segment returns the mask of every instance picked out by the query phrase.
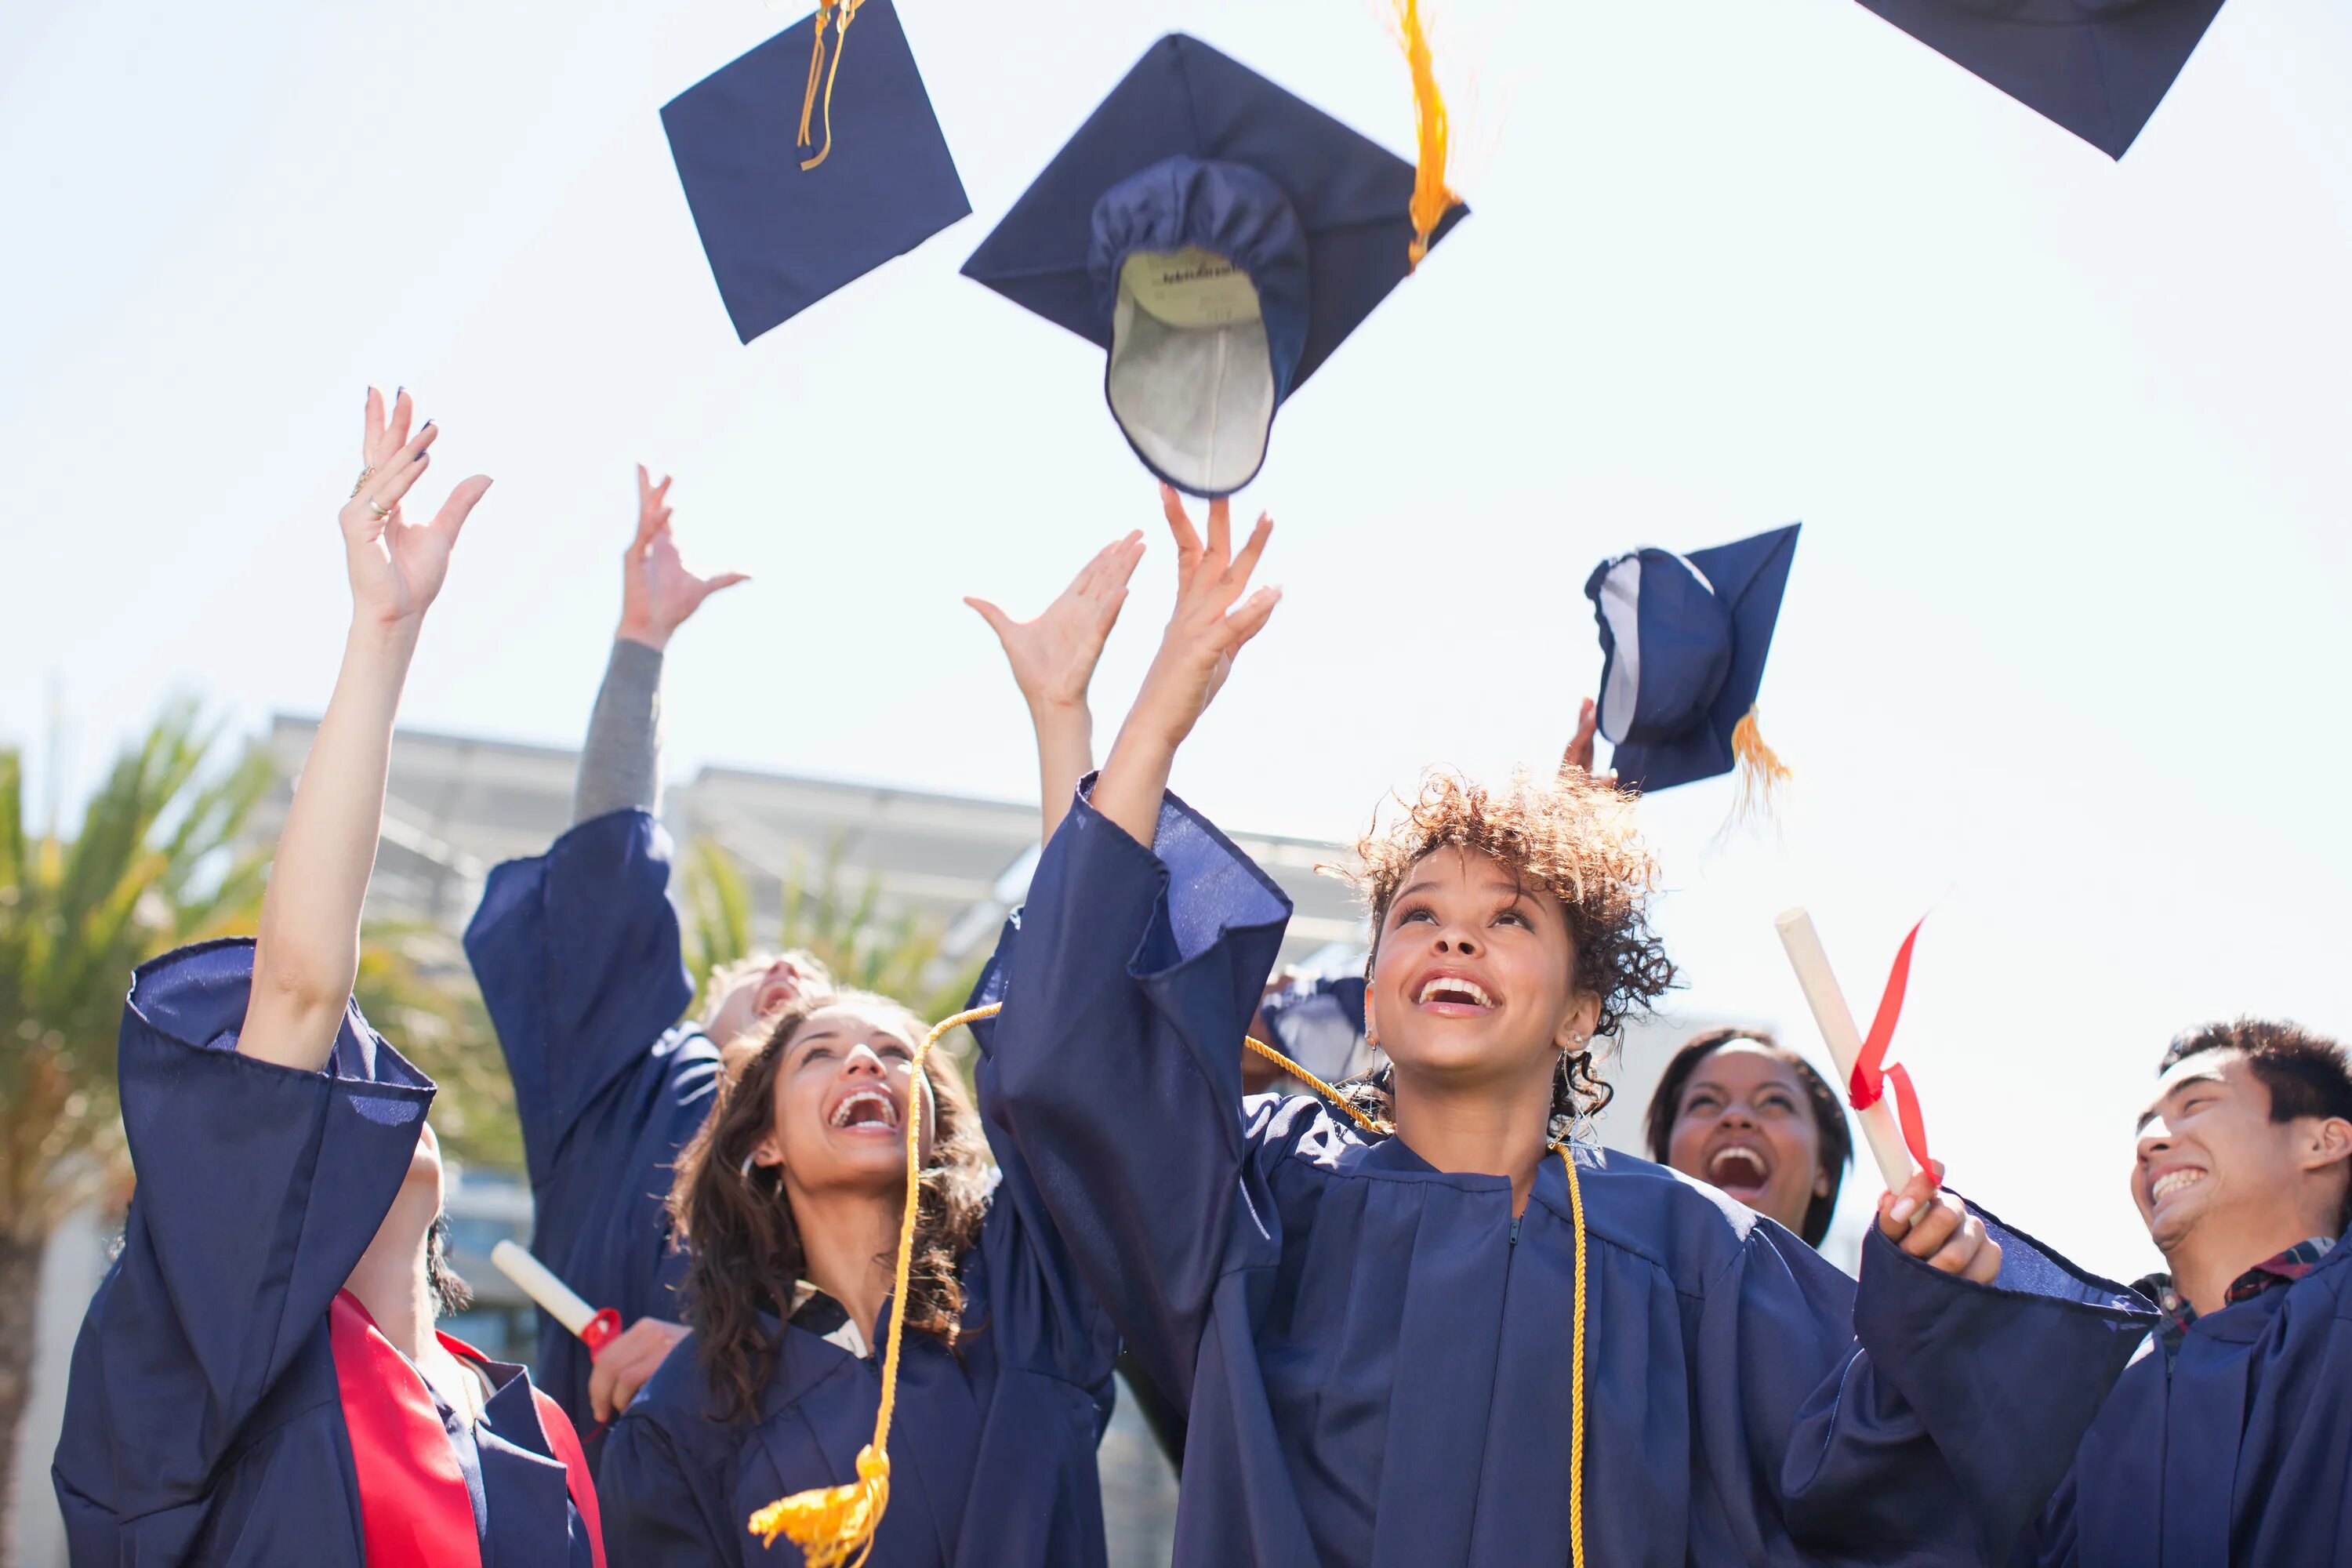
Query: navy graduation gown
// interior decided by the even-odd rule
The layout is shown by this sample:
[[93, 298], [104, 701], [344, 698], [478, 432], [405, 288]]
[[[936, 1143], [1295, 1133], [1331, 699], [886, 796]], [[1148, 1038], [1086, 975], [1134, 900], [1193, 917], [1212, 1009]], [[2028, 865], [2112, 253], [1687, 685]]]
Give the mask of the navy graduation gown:
[[[675, 1287], [684, 1278], [684, 1258], [672, 1248], [666, 1205], [676, 1154], [699, 1127], [716, 1093], [719, 1052], [697, 1026], [677, 1022], [692, 999], [676, 911], [667, 897], [670, 848], [667, 832], [645, 811], [625, 809], [572, 827], [544, 855], [505, 863], [492, 871], [464, 942], [515, 1084], [534, 1202], [533, 1253], [593, 1308], [614, 1308], [625, 1325], [646, 1316], [680, 1320]], [[541, 1382], [584, 1433], [591, 1429], [590, 1357], [583, 1343], [541, 1311], [536, 1365]]]
[[[75, 1568], [192, 1564], [221, 1568], [363, 1568], [361, 1496], [398, 1496], [402, 1477], [360, 1472], [341, 1382], [362, 1374], [336, 1360], [330, 1309], [381, 1224], [406, 1174], [435, 1089], [349, 1009], [326, 1071], [301, 1072], [236, 1054], [251, 974], [252, 943], [237, 940], [193, 946], [142, 966], [134, 976], [119, 1040], [121, 1112], [137, 1179], [121, 1250], [94, 1295], [77, 1342], [53, 1476]], [[521, 1369], [481, 1362], [497, 1389], [472, 1436], [467, 1490], [479, 1489], [482, 1560], [497, 1568], [591, 1568], [595, 1552]], [[422, 1379], [391, 1389], [437, 1423]]]
[[[1239, 1045], [1289, 912], [1279, 889], [1210, 826], [1171, 797], [1151, 852], [1081, 800], [1045, 852], [1033, 882], [993, 1045], [1006, 1121], [1059, 1227], [1137, 1356], [1190, 1419], [1176, 1543], [1177, 1563], [1559, 1564], [1568, 1551], [1574, 1231], [1560, 1163], [1547, 1159], [1518, 1221], [1506, 1179], [1436, 1172], [1395, 1138], [1369, 1144], [1313, 1099], [1239, 1099]], [[1587, 1560], [1634, 1565], [1979, 1563], [1993, 1558], [1979, 1524], [2021, 1486], [2036, 1507], [2056, 1482], [2080, 1428], [2006, 1433], [2001, 1456], [1945, 1455], [1853, 1331], [1853, 1285], [1790, 1234], [1706, 1188], [1637, 1159], [1578, 1148], [1588, 1241]], [[2008, 1334], [2007, 1385], [2122, 1356], [2097, 1293], [2019, 1237], [2003, 1236], [2012, 1258], [2000, 1289], [1969, 1287], [1928, 1269], [1882, 1269], [1888, 1321], [1916, 1328], [1964, 1289], [1979, 1332]]]
[[[977, 1074], [982, 1116], [1001, 1157], [999, 1181], [977, 1242], [961, 1265], [965, 1333], [953, 1352], [929, 1334], [909, 1333], [902, 1342], [896, 1414], [889, 1436], [890, 1496], [871, 1560], [892, 1568], [1101, 1568], [1106, 1555], [1096, 1447], [1109, 1418], [1117, 1338], [1046, 1215], [1034, 1180], [996, 1124], [994, 1070], [984, 1054]], [[886, 1304], [874, 1353], [865, 1358], [798, 1324], [784, 1327], [775, 1372], [751, 1418], [718, 1420], [707, 1373], [689, 1337], [670, 1354], [609, 1433], [598, 1469], [613, 1563], [640, 1568], [800, 1561], [798, 1549], [782, 1538], [768, 1550], [745, 1527], [752, 1512], [781, 1496], [855, 1479], [856, 1453], [871, 1439], [880, 1395], [881, 1342], [891, 1307]]]
[[2153, 1337], [2122, 1376], [2082, 1442], [2073, 1469], [2019, 1550], [2017, 1562], [2042, 1568], [2203, 1568], [2207, 1565], [2335, 1564], [2352, 1557], [2352, 1246], [2338, 1245], [2304, 1279], [2197, 1320], [2170, 1355]]

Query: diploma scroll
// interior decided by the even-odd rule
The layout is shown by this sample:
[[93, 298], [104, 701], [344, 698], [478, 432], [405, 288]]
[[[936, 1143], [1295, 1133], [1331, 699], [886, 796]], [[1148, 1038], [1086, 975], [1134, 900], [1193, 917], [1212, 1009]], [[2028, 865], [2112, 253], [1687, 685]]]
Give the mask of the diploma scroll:
[[[1839, 1071], [1841, 1088], [1851, 1096], [1856, 1067], [1864, 1045], [1808, 912], [1800, 907], [1780, 914], [1774, 922], [1821, 1033]], [[1887, 1189], [1899, 1190], [1918, 1170], [1886, 1098], [1855, 1111]]]
[[530, 1252], [510, 1240], [499, 1240], [492, 1249], [491, 1262], [540, 1306], [588, 1347], [592, 1360], [621, 1331], [620, 1316], [614, 1309], [593, 1309]]

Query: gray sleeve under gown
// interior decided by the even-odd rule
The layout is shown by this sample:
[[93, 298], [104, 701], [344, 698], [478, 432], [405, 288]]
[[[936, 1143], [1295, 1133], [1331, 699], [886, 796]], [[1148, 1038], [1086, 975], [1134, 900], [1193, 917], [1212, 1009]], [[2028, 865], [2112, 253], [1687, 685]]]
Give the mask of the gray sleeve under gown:
[[[1307, 1098], [1241, 1100], [1240, 1045], [1290, 911], [1279, 889], [1213, 826], [1170, 796], [1150, 851], [1097, 813], [1082, 795], [1035, 872], [992, 1045], [1003, 1116], [1057, 1226], [1135, 1354], [1191, 1422], [1175, 1547], [1179, 1568], [1258, 1563], [1558, 1567], [1569, 1558], [1575, 1230], [1561, 1163], [1548, 1158], [1516, 1224], [1507, 1180], [1434, 1171], [1395, 1138], [1369, 1142]], [[1616, 1567], [1993, 1563], [2058, 1480], [2088, 1407], [2016, 1425], [1995, 1453], [1946, 1453], [1855, 1332], [1855, 1287], [1783, 1229], [1666, 1170], [1598, 1149], [1577, 1150], [1589, 1244], [1583, 1526], [1587, 1563]], [[2031, 1393], [2053, 1366], [2118, 1370], [2135, 1335], [2097, 1289], [2020, 1237], [2003, 1236], [2011, 1258], [2001, 1287], [1975, 1287], [1917, 1267], [1868, 1269], [1862, 1293], [1894, 1334], [1949, 1317], [2010, 1345], [1996, 1372], [1902, 1368], [1936, 1399], [1962, 1385], [1986, 1414]]]

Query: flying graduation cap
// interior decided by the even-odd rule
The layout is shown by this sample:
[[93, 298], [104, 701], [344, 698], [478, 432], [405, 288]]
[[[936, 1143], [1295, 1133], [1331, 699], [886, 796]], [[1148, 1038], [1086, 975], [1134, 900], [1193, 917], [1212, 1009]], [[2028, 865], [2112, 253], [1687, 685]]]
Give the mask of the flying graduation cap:
[[1742, 541], [1683, 555], [1649, 547], [1603, 562], [1591, 574], [1584, 593], [1594, 604], [1604, 662], [1597, 719], [1599, 730], [1615, 747], [1612, 762], [1621, 787], [1653, 792], [1742, 769], [1748, 785], [1765, 795], [1789, 774], [1758, 731], [1755, 705], [1801, 524], [1792, 524]]
[[[1107, 350], [1106, 393], [1112, 414], [1145, 466], [1181, 491], [1213, 499], [1242, 489], [1262, 467], [1276, 412], [1467, 210], [1446, 193], [1439, 214], [1414, 166], [1217, 50], [1179, 33], [1159, 40], [1103, 101], [964, 265], [964, 274]], [[1417, 96], [1425, 72], [1425, 47], [1415, 62]]]
[[2022, 103], [2119, 160], [2149, 120], [2219, 11], [2223, 0], [1860, 0], [1866, 8]]
[[661, 115], [697, 227], [730, 317], [745, 343], [970, 214], [970, 204], [890, 0], [825, 0], [813, 16], [725, 66], [665, 105]]

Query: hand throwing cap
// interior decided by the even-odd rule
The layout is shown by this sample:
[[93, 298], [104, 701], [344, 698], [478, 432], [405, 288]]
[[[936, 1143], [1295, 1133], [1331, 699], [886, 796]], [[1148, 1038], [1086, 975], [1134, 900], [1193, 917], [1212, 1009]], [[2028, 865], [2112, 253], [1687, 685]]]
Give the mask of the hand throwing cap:
[[826, 0], [815, 14], [707, 77], [663, 107], [662, 119], [705, 251], [739, 338], [745, 343], [968, 215], [971, 209], [890, 0]]
[[[965, 264], [963, 273], [1108, 351], [1105, 389], [1112, 413], [1145, 466], [1180, 490], [1212, 499], [1240, 489], [1262, 467], [1276, 411], [1410, 271], [1415, 257], [1415, 167], [1229, 58], [1186, 35], [1159, 40], [1084, 124]], [[1467, 211], [1456, 204], [1433, 228], [1433, 245]]]
[[1757, 733], [1754, 710], [1801, 525], [1794, 524], [1742, 541], [1683, 555], [1649, 547], [1600, 563], [1588, 580], [1584, 593], [1593, 601], [1604, 659], [1597, 726], [1615, 748], [1612, 762], [1621, 787], [1654, 791], [1726, 773], [1740, 763], [1767, 786], [1786, 773]]
[[2119, 160], [2149, 120], [2219, 11], [2223, 0], [1860, 0], [1866, 8], [2024, 104]]

